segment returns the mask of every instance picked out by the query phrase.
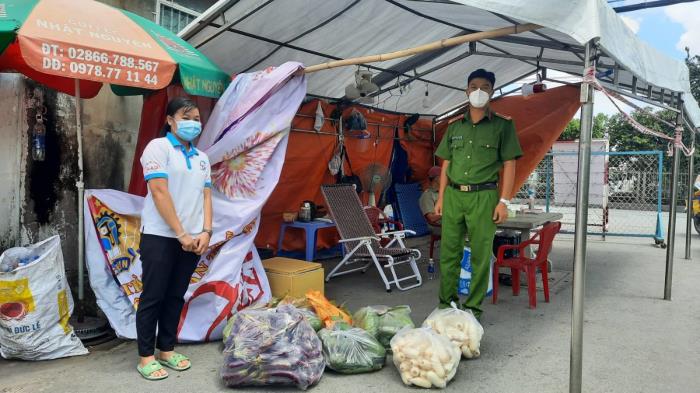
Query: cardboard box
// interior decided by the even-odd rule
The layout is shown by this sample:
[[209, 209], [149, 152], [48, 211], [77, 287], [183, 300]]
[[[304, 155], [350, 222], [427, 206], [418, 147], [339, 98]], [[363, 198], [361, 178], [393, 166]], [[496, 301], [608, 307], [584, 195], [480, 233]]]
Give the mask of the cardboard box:
[[324, 294], [324, 270], [321, 264], [307, 261], [278, 257], [264, 260], [262, 262], [266, 272], [273, 296], [279, 298], [283, 297], [287, 295], [294, 297], [302, 297], [310, 290], [317, 290]]

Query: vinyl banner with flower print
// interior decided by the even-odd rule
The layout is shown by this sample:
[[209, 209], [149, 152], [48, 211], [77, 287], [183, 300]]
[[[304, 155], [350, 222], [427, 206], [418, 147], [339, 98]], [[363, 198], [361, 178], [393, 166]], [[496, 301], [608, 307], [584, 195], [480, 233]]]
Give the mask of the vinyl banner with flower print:
[[[306, 93], [306, 79], [298, 73], [303, 67], [298, 63], [287, 63], [279, 67], [249, 74], [238, 75], [218, 102], [196, 147], [208, 154], [212, 167], [214, 231], [209, 248], [200, 260], [190, 281], [178, 328], [178, 340], [183, 343], [221, 339], [226, 319], [233, 313], [256, 302], [266, 302], [270, 297], [269, 284], [253, 242], [258, 230], [261, 210], [278, 182], [284, 161], [291, 122]], [[113, 190], [89, 190], [84, 201], [85, 219], [86, 255], [91, 285], [96, 294], [98, 303], [119, 336], [126, 338], [136, 338], [135, 316], [141, 289], [141, 265], [138, 246], [140, 237], [138, 230], [144, 198]]]

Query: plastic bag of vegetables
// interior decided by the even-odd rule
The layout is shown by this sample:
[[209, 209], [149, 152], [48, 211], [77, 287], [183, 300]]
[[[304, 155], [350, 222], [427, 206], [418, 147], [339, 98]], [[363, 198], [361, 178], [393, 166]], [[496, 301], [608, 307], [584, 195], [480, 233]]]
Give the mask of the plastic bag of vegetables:
[[336, 323], [332, 329], [322, 329], [318, 333], [323, 345], [323, 353], [326, 361], [327, 367], [340, 373], [349, 374], [363, 373], [378, 370], [384, 366], [386, 353], [385, 348], [370, 334], [363, 329], [351, 327], [343, 323]]
[[453, 305], [453, 307], [444, 309], [437, 309], [432, 312], [424, 322], [422, 327], [430, 327], [442, 336], [446, 337], [455, 345], [459, 348], [465, 358], [474, 358], [480, 356], [480, 342], [484, 334], [484, 330], [482, 326], [471, 312], [465, 311], [458, 309]]
[[299, 308], [299, 310], [307, 321], [316, 332], [323, 328], [323, 324], [320, 319], [313, 310], [306, 308]]
[[430, 328], [422, 328], [410, 329], [406, 328], [397, 333], [391, 341], [391, 346], [393, 353], [393, 362], [399, 371], [404, 384], [427, 388], [435, 387], [444, 388], [449, 381], [453, 379], [459, 364], [460, 350], [444, 337], [439, 335]]
[[397, 332], [406, 327], [411, 328], [415, 326], [410, 316], [411, 310], [407, 305], [391, 307], [379, 305], [360, 308], [353, 316], [354, 325], [365, 330], [374, 336], [383, 345], [388, 348], [391, 340]]
[[330, 302], [325, 296], [318, 291], [309, 290], [305, 295], [306, 299], [313, 308], [315, 312], [326, 327], [332, 327], [336, 321], [343, 321], [349, 324], [352, 324], [352, 320], [348, 312]]
[[[317, 333], [323, 326], [321, 321], [318, 317], [313, 310], [306, 308], [297, 308], [299, 312], [303, 315], [306, 320]], [[232, 327], [235, 322], [233, 316], [227, 322], [223, 330], [223, 342], [226, 343], [231, 331]]]
[[321, 320], [318, 316], [313, 310], [313, 308], [306, 298], [295, 298], [288, 296], [287, 296], [279, 301], [280, 305], [288, 304], [297, 307], [314, 329], [315, 331], [319, 331], [324, 326]]
[[230, 334], [226, 342], [224, 352], [224, 364], [221, 370], [221, 376], [228, 387], [276, 385], [292, 385], [304, 390], [319, 381], [325, 367], [321, 341], [299, 310], [291, 305], [283, 305], [273, 309], [242, 310], [232, 317]]

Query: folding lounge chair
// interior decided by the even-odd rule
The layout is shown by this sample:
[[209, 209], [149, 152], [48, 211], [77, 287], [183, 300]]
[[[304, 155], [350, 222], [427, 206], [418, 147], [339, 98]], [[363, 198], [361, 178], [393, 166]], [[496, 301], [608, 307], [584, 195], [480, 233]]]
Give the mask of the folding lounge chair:
[[[394, 241], [390, 247], [382, 247], [379, 242], [381, 236], [376, 234], [368, 218], [363, 209], [359, 198], [352, 185], [339, 184], [335, 185], [325, 185], [321, 187], [327, 206], [341, 236], [340, 241], [345, 249], [345, 255], [341, 262], [326, 276], [326, 282], [334, 277], [358, 271], [365, 272], [374, 263], [385, 285], [387, 292], [391, 292], [391, 285], [395, 285], [400, 290], [405, 290], [420, 286], [422, 280], [416, 261], [420, 258], [421, 254], [419, 250], [406, 248], [403, 239], [407, 233], [412, 233], [406, 230], [392, 232], [383, 234], [394, 236]], [[410, 264], [413, 274], [402, 278], [398, 277], [395, 267], [406, 263]], [[417, 283], [407, 286], [401, 285], [405, 281], [415, 279]], [[360, 264], [360, 267], [340, 270], [353, 264]], [[392, 280], [388, 280], [384, 269], [388, 269], [391, 274]]]

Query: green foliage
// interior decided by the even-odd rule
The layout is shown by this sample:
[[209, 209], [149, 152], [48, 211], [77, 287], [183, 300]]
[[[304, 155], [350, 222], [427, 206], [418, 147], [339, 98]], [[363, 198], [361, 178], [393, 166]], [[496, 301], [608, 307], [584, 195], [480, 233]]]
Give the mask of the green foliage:
[[[572, 141], [578, 139], [580, 135], [580, 119], [572, 119], [564, 130], [559, 138], [562, 141]], [[606, 129], [606, 125], [609, 119], [607, 115], [600, 113], [594, 117], [592, 133], [593, 138], [596, 139], [604, 138]]]
[[700, 56], [697, 55], [692, 57], [688, 56], [686, 59], [686, 63], [689, 69], [689, 76], [692, 94], [696, 100], [696, 101], [700, 102]]

